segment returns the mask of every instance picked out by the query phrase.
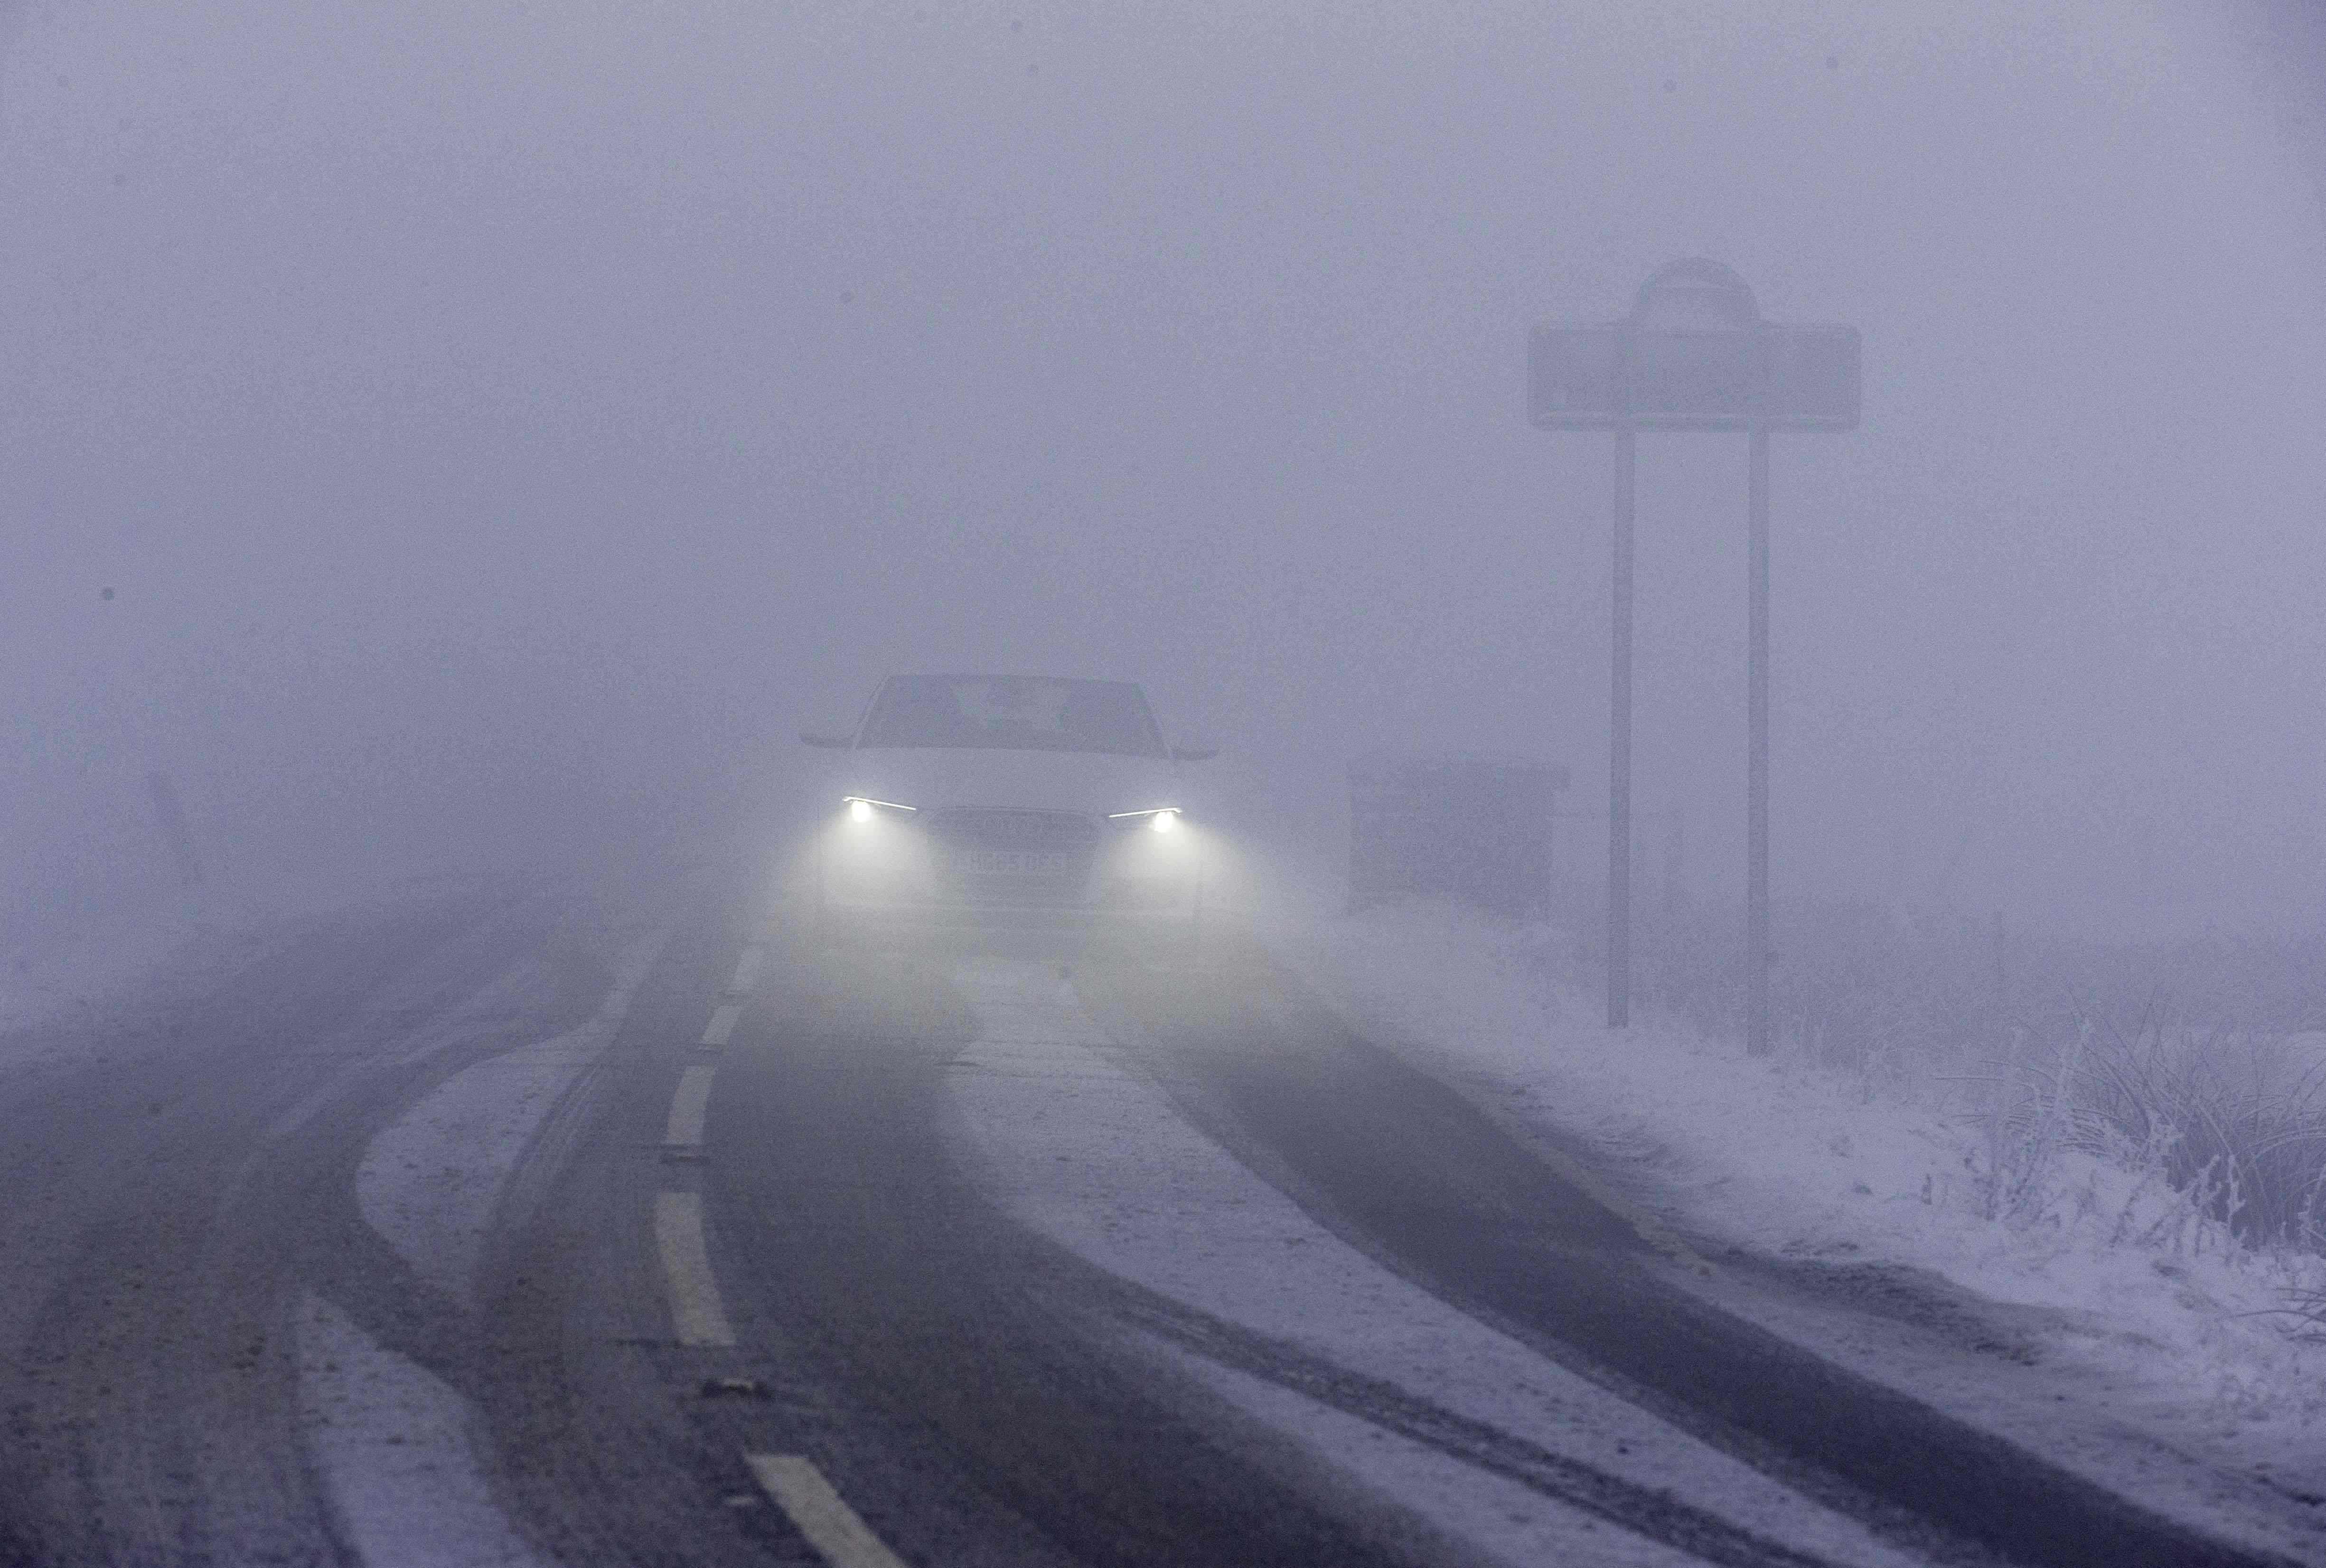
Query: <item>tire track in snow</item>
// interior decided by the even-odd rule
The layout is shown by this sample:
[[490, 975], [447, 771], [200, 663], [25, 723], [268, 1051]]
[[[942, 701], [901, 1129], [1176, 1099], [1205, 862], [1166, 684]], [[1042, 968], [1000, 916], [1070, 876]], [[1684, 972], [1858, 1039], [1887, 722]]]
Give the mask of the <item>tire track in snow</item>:
[[2271, 1549], [2227, 1540], [2010, 1442], [1724, 1311], [1651, 1268], [1642, 1242], [1452, 1090], [1346, 1028], [1277, 975], [1255, 975], [1250, 986], [1193, 992], [1122, 970], [1110, 1018], [1159, 1064], [1170, 1101], [1269, 1179], [1316, 1222], [1433, 1296], [1499, 1328], [1540, 1354], [1907, 1549], [1952, 1560], [2042, 1563], [2066, 1568], [2252, 1568], [2293, 1561]]
[[[1168, 1101], [1114, 1059], [1120, 1049], [1088, 1017], [1072, 986], [1042, 965], [975, 959], [956, 966], [952, 978], [982, 1027], [949, 1073], [954, 1136], [988, 1193], [1021, 1221], [1121, 1283], [1099, 1289], [1107, 1307], [1141, 1332], [1479, 1469], [1586, 1518], [1605, 1521], [1703, 1560], [1749, 1568], [1910, 1562], [1853, 1522], [1828, 1513], [1736, 1461], [1678, 1433], [1392, 1275], [1323, 1230], [1284, 1197], [1182, 1120]], [[1475, 1517], [1440, 1517], [1439, 1524], [1501, 1554], [1578, 1550], [1572, 1516], [1527, 1530]], [[1346, 1362], [1384, 1368], [1380, 1377], [1349, 1370]]]

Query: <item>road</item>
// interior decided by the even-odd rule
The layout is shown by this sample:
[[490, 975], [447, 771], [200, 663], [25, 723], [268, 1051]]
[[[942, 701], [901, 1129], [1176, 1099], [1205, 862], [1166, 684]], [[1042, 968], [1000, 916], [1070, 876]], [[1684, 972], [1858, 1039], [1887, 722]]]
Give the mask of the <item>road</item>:
[[423, 899], [315, 923], [199, 999], [111, 1021], [20, 1062], [0, 1084], [0, 1344], [5, 1345], [0, 1563], [1205, 1563], [2239, 1564], [2293, 1560], [2210, 1537], [1729, 1314], [1698, 1287], [1694, 1259], [1392, 1052], [1362, 1039], [1257, 947], [1222, 938], [1196, 966], [1065, 951], [827, 951], [744, 890], [699, 889], [612, 920], [541, 893]]

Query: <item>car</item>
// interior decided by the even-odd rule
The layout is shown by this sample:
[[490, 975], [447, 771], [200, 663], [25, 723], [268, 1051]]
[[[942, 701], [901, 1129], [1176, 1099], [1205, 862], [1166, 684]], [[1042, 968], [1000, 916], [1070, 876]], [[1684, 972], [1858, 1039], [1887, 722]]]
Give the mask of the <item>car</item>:
[[828, 937], [898, 924], [1107, 929], [1155, 932], [1191, 945], [1201, 929], [1204, 841], [1190, 815], [1180, 764], [1212, 758], [1214, 747], [1168, 744], [1140, 686], [1127, 681], [1030, 675], [916, 673], [889, 676], [851, 733], [802, 733], [805, 744], [841, 751], [818, 830], [814, 873], [815, 914]]

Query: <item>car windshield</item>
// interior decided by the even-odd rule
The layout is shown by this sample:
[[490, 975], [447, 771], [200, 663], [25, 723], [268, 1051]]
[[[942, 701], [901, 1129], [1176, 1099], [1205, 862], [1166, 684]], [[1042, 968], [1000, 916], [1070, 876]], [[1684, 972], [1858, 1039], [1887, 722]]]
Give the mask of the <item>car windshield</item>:
[[917, 675], [892, 677], [883, 688], [859, 737], [862, 747], [989, 749], [1086, 752], [1159, 757], [1166, 751], [1158, 728], [1140, 688], [1131, 683], [1031, 677]]

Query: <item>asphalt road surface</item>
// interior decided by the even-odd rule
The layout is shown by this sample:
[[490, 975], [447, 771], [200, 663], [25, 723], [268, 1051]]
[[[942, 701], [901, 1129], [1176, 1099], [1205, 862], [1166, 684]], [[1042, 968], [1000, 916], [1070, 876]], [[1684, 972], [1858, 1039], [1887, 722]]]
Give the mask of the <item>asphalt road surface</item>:
[[1066, 950], [825, 950], [742, 894], [695, 893], [617, 920], [542, 894], [427, 900], [312, 926], [197, 999], [10, 1044], [0, 1087], [1, 1563], [2031, 1563], [2180, 1568], [2293, 1560], [2210, 1536], [1728, 1314], [1692, 1284], [1691, 1262], [1397, 1055], [1361, 1039], [1257, 948], [1219, 938], [1198, 964]]

